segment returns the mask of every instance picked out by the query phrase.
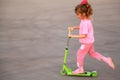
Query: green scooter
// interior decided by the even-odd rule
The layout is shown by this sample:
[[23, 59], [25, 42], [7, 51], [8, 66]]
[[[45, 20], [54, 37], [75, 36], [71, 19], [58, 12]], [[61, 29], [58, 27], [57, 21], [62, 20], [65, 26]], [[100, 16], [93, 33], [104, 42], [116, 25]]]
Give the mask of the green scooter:
[[[67, 59], [67, 56], [69, 52], [67, 51], [70, 49], [68, 49], [70, 38], [71, 37], [68, 37], [67, 44], [67, 45], [64, 52], [64, 62], [62, 66], [62, 70], [61, 68], [60, 73], [62, 75], [74, 76], [87, 77], [97, 77], [97, 72], [95, 71], [89, 72], [91, 71], [86, 71], [83, 73], [78, 74], [74, 74], [72, 73], [72, 69], [68, 67], [66, 63]], [[71, 34], [71, 31], [69, 31], [69, 34]]]

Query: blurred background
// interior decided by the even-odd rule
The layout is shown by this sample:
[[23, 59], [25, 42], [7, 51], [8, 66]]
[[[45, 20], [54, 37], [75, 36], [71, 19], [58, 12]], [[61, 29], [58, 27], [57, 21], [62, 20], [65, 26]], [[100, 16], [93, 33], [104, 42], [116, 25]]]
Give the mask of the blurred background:
[[[77, 18], [74, 12], [74, 7], [82, 1], [80, 0], [49, 0], [51, 1], [45, 0], [0, 0], [0, 80], [66, 80], [102, 80], [116, 80], [120, 79], [120, 72], [119, 74], [120, 68], [120, 50], [120, 42], [119, 44], [120, 38], [120, 0], [89, 0], [89, 2], [92, 6], [94, 11], [92, 19], [94, 27], [95, 37], [96, 42], [95, 43], [95, 49], [99, 52], [105, 56], [111, 56], [114, 60], [116, 67], [114, 71], [111, 69], [104, 63], [91, 58], [87, 55], [85, 59], [85, 63], [84, 66], [86, 71], [92, 71], [96, 70], [97, 71], [99, 75], [97, 78], [81, 77], [76, 77], [62, 76], [58, 73], [61, 68], [63, 63], [63, 58], [64, 50], [66, 45], [67, 37], [67, 28], [70, 26], [79, 25], [80, 21]], [[71, 39], [69, 48], [70, 54], [69, 52], [67, 63], [68, 61], [68, 66], [72, 68], [72, 69], [76, 69], [76, 53], [78, 49], [80, 46], [78, 39]], [[77, 31], [74, 33], [77, 34]]]

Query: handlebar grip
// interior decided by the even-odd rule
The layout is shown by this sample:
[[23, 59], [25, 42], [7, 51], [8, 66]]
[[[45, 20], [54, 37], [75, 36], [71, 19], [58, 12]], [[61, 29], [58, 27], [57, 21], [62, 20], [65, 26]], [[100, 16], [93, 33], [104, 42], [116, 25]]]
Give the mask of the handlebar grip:
[[67, 37], [70, 38], [72, 37]]

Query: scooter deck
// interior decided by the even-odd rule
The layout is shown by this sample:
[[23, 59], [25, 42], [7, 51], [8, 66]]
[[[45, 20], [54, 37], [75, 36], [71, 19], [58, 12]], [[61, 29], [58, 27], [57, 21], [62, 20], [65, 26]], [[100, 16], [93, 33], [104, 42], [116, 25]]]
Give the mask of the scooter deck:
[[74, 76], [87, 77], [97, 77], [97, 72], [95, 71], [89, 72], [91, 71], [85, 71], [85, 73], [78, 74], [74, 74], [72, 73], [72, 69], [68, 67], [68, 66], [64, 64], [61, 70], [60, 69], [60, 74], [63, 75]]
[[95, 71], [91, 71], [93, 72], [86, 71], [85, 73], [75, 74], [71, 73], [73, 74], [66, 74], [69, 76], [74, 76], [87, 77], [96, 77], [97, 76], [97, 72]]

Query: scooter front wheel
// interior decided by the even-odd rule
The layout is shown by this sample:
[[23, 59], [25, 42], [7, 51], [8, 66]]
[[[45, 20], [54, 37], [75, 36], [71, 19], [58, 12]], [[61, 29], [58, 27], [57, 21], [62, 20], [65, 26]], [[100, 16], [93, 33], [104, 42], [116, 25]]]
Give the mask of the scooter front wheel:
[[66, 70], [60, 70], [60, 74], [64, 76], [64, 75], [68, 74], [64, 71]]

